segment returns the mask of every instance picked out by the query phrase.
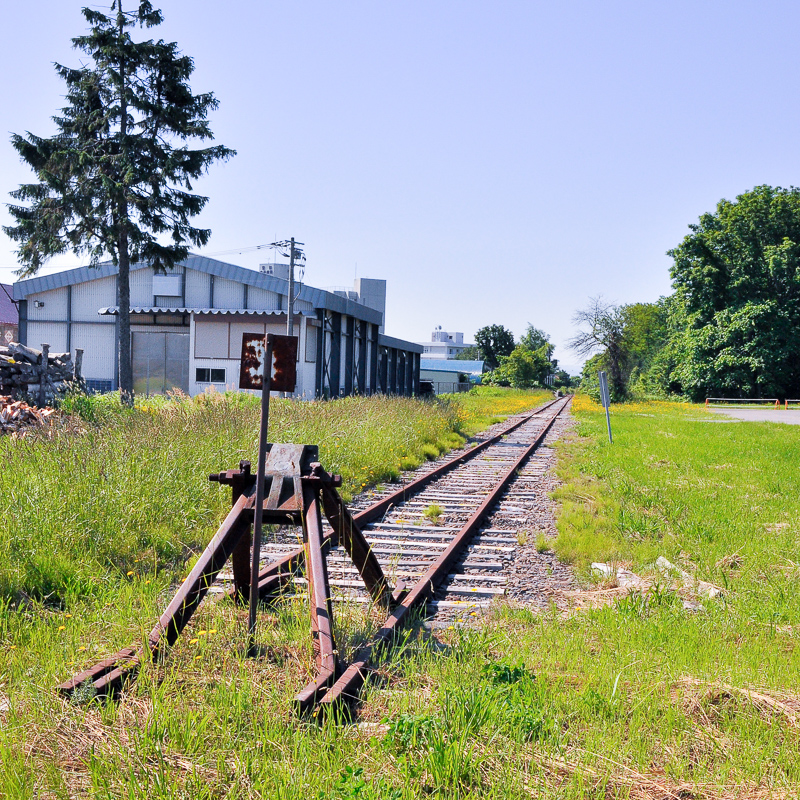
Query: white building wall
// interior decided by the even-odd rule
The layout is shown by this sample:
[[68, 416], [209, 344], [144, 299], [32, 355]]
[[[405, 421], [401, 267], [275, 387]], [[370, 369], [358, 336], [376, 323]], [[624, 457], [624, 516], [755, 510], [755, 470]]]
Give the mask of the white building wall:
[[149, 307], [153, 305], [153, 276], [154, 272], [152, 268], [148, 267], [132, 271], [130, 277], [131, 306], [137, 307]]
[[213, 293], [213, 308], [219, 308], [242, 309], [244, 306], [244, 284], [236, 281], [216, 277], [214, 278]]
[[90, 321], [95, 322], [99, 320], [98, 309], [116, 305], [116, 278], [111, 276], [72, 285], [72, 299], [71, 308], [73, 321]]
[[[316, 369], [316, 349], [315, 344], [316, 340], [313, 333], [316, 329], [310, 324], [310, 318], [302, 317], [301, 333], [299, 347], [298, 378], [297, 389], [294, 395], [307, 399], [313, 399], [315, 395]], [[307, 339], [310, 333], [312, 349], [310, 353], [307, 348]], [[306, 357], [313, 354], [312, 360], [308, 361]]]
[[88, 380], [114, 380], [115, 376], [114, 372], [116, 339], [116, 326], [113, 322], [109, 324], [72, 324], [72, 352], [81, 347], [84, 351], [82, 370], [83, 377]]
[[196, 358], [218, 358], [227, 359], [229, 355], [229, 321], [215, 318], [210, 320], [202, 319], [195, 321], [193, 344], [192, 350]]
[[265, 310], [282, 310], [282, 296], [277, 293], [249, 285], [248, 290], [248, 301], [247, 306], [250, 309]]
[[209, 308], [211, 276], [192, 269], [186, 269], [185, 288], [185, 298], [186, 306], [190, 308]]
[[[68, 308], [68, 288], [64, 287], [28, 296], [28, 320], [66, 320]], [[37, 302], [42, 303], [42, 307], [37, 307]]]
[[27, 342], [28, 346], [36, 349], [41, 350], [43, 342], [49, 344], [51, 353], [62, 353], [67, 351], [68, 334], [67, 333], [67, 324], [62, 322], [36, 322], [28, 321]]

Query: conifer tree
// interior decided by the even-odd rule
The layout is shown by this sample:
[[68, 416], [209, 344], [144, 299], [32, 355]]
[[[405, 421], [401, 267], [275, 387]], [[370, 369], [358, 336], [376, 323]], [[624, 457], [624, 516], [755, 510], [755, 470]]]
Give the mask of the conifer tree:
[[177, 44], [158, 40], [132, 41], [129, 28], [151, 28], [163, 22], [162, 14], [147, 0], [139, 0], [137, 11], [123, 11], [122, 0], [113, 0], [109, 15], [86, 7], [82, 12], [90, 27], [88, 34], [72, 39], [74, 48], [90, 57], [86, 66], [71, 68], [56, 64], [54, 68], [67, 85], [66, 105], [54, 119], [58, 132], [50, 138], [12, 134], [12, 145], [36, 174], [37, 182], [22, 185], [10, 195], [21, 204], [8, 207], [17, 224], [3, 229], [18, 244], [19, 277], [33, 276], [49, 258], [70, 250], [89, 256], [92, 266], [109, 257], [119, 269], [118, 292], [119, 320], [119, 384], [124, 404], [134, 402], [130, 342], [130, 264], [144, 261], [158, 270], [166, 270], [187, 257], [189, 243], [199, 247], [207, 243], [211, 230], [191, 227], [188, 220], [202, 210], [209, 198], [193, 193], [192, 182], [203, 174], [213, 162], [236, 155], [232, 149], [219, 145], [190, 150], [190, 140], [214, 140], [206, 116], [219, 105], [212, 93], [193, 95], [188, 80], [194, 69], [193, 59], [180, 53]]

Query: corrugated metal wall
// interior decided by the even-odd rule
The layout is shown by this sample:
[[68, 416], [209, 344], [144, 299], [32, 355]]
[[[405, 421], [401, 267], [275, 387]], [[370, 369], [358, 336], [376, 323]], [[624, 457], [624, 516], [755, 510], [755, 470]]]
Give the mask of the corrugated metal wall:
[[213, 287], [213, 307], [220, 308], [240, 309], [244, 307], [244, 284], [236, 281], [215, 277]]
[[49, 343], [51, 352], [66, 352], [68, 344], [67, 341], [67, 324], [58, 322], [29, 322], [28, 325], [27, 345], [40, 350], [43, 343]]
[[72, 321], [88, 321], [95, 322], [99, 321], [98, 309], [116, 305], [116, 277], [108, 277], [72, 285]]
[[[131, 306], [138, 307], [150, 307], [153, 302], [153, 271], [150, 267], [131, 271], [130, 278]], [[115, 301], [109, 305], [116, 305]]]
[[83, 348], [84, 354], [82, 374], [88, 380], [114, 380], [116, 338], [115, 331], [116, 327], [113, 323], [105, 325], [94, 325], [77, 323], [72, 325], [72, 352], [77, 348]]
[[187, 308], [204, 308], [209, 307], [210, 295], [211, 276], [205, 273], [201, 273], [195, 270], [187, 269], [186, 272], [185, 299]]
[[[68, 307], [68, 288], [62, 288], [31, 295], [28, 299], [28, 319], [32, 321], [37, 320], [66, 320]], [[37, 308], [37, 301], [44, 304]]]
[[259, 310], [282, 310], [282, 296], [276, 293], [257, 287], [249, 286], [247, 294], [247, 308]]

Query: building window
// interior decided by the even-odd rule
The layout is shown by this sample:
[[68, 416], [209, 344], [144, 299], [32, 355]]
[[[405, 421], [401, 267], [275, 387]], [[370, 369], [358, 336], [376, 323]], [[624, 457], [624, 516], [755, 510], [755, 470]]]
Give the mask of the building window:
[[317, 328], [310, 325], [306, 325], [305, 356], [305, 362], [316, 362], [317, 346]]
[[196, 382], [201, 383], [217, 383], [224, 384], [226, 381], [226, 372], [224, 368], [196, 368]]

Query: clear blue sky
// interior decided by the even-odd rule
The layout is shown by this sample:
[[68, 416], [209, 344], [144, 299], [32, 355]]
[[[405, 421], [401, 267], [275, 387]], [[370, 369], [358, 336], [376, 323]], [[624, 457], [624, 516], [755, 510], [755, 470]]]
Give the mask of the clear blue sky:
[[[795, 2], [536, 2], [491, 2], [421, 0], [354, 2], [229, 2], [162, 0], [165, 23], [155, 34], [177, 42], [196, 61], [193, 90], [215, 92], [221, 104], [211, 121], [218, 141], [240, 151], [234, 161], [216, 166], [197, 188], [212, 199], [197, 222], [214, 230], [207, 254], [293, 236], [306, 243], [308, 283], [321, 287], [351, 284], [355, 275], [388, 279], [387, 333], [414, 340], [427, 339], [436, 324], [471, 335], [484, 324], [502, 323], [520, 336], [529, 321], [551, 335], [563, 364], [580, 363], [566, 347], [573, 312], [598, 292], [613, 302], [653, 301], [670, 290], [667, 249], [677, 244], [700, 214], [758, 184], [794, 185], [798, 179], [798, 29], [800, 6]], [[69, 41], [86, 27], [76, 2], [6, 3], [0, 44], [3, 91], [0, 130], [49, 135], [64, 91], [51, 62], [79, 63]], [[0, 145], [0, 195], [31, 178], [9, 144]], [[0, 281], [11, 281], [15, 262], [13, 243], [0, 233]], [[249, 267], [265, 258], [254, 253], [219, 257]], [[50, 270], [80, 263], [67, 256], [53, 263]], [[3, 206], [0, 223], [10, 222]]]

